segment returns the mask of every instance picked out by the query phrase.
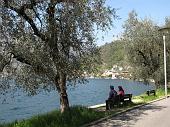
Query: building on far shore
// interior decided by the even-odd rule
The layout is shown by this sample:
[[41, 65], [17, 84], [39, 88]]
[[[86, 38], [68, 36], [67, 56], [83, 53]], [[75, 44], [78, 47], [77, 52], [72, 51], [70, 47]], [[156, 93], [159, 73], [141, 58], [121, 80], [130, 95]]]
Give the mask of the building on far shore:
[[105, 77], [109, 77], [113, 79], [130, 79], [131, 77], [131, 75], [128, 70], [129, 70], [130, 66], [125, 67], [127, 68], [124, 67], [124, 68], [117, 65], [113, 65], [112, 69], [108, 70], [105, 70], [103, 74], [100, 76]]

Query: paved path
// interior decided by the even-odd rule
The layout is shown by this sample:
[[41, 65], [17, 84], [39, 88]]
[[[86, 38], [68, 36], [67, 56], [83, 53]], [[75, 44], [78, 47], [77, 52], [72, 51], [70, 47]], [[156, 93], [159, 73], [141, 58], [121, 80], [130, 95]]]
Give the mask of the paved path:
[[107, 120], [92, 126], [90, 127], [170, 127], [170, 98], [168, 98], [163, 100], [155, 102], [151, 104], [146, 105], [141, 107], [119, 115], [111, 118]]

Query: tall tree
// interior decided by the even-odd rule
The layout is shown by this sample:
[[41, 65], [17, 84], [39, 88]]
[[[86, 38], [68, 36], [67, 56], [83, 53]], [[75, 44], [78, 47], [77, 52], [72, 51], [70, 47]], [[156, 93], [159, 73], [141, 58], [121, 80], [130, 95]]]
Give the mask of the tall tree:
[[[94, 43], [94, 31], [99, 29], [105, 31], [112, 25], [112, 17], [116, 18], [115, 10], [105, 6], [105, 0], [0, 0], [0, 13], [1, 17], [0, 21], [1, 25], [1, 50], [0, 55], [1, 59], [0, 64], [0, 69], [3, 75], [10, 77], [21, 84], [24, 89], [32, 94], [36, 94], [37, 90], [41, 87], [47, 89], [55, 88], [58, 92], [60, 96], [60, 103], [62, 112], [69, 107], [69, 103], [66, 88], [66, 81], [70, 81], [82, 78], [85, 71], [91, 73], [94, 69], [94, 65], [97, 60], [94, 56], [96, 52], [96, 46]], [[55, 85], [50, 85], [49, 81]]]
[[133, 74], [134, 78], [143, 79], [146, 81], [150, 79], [154, 79], [157, 86], [159, 86], [163, 80], [163, 45], [161, 36], [159, 32], [158, 31], [159, 27], [150, 20], [149, 19], [139, 20], [136, 11], [131, 11], [133, 12], [129, 13], [129, 17], [127, 21], [125, 22], [124, 27], [125, 31], [124, 32], [124, 38], [127, 44], [127, 50], [128, 58], [130, 63], [133, 68]]

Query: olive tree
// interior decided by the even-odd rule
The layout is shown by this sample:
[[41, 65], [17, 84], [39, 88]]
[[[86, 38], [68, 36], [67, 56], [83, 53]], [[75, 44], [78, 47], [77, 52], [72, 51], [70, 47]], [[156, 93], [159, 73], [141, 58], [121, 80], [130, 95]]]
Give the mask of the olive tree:
[[[0, 0], [0, 14], [1, 16], [0, 21], [1, 27], [0, 60], [1, 77], [14, 80], [17, 84], [18, 88], [22, 88], [30, 93], [34, 95], [41, 89], [49, 90], [52, 89], [56, 89], [60, 97], [61, 112], [69, 108], [69, 102], [66, 90], [67, 86], [66, 81], [76, 81], [76, 79], [83, 79], [85, 73], [92, 73], [95, 68], [95, 64], [97, 61], [97, 57], [94, 57], [97, 52], [95, 42], [94, 44], [96, 30], [100, 30], [104, 31], [109, 29], [112, 25], [112, 19], [116, 17], [115, 10], [105, 6], [105, 0]], [[1, 87], [3, 91], [11, 86], [3, 84]]]
[[[129, 13], [129, 17], [127, 21], [125, 22], [124, 27], [124, 40], [126, 41], [127, 47], [127, 55], [130, 63], [133, 68], [132, 67], [133, 77], [136, 79], [144, 79], [144, 81], [147, 81], [151, 79], [154, 79], [156, 86], [160, 86], [163, 82], [164, 80], [164, 76], [163, 71], [164, 73], [163, 66], [163, 44], [162, 37], [159, 31], [158, 31], [160, 27], [153, 22], [152, 20], [148, 19], [143, 19], [139, 20], [139, 19], [136, 12], [132, 11], [133, 12]], [[166, 55], [169, 56], [169, 54]], [[168, 47], [167, 50], [168, 52]]]

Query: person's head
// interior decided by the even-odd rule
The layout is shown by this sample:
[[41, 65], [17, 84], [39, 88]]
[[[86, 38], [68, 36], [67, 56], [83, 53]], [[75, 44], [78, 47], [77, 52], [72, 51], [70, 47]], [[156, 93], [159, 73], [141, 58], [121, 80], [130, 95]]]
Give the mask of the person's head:
[[114, 86], [110, 86], [110, 89], [113, 90], [114, 90]]
[[119, 91], [123, 91], [123, 90], [122, 86], [118, 86]]

